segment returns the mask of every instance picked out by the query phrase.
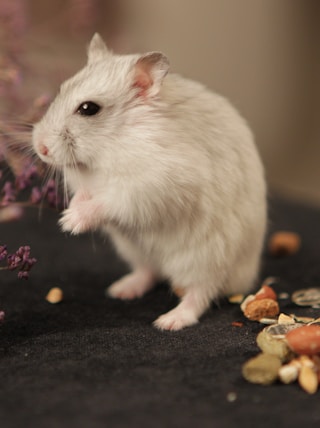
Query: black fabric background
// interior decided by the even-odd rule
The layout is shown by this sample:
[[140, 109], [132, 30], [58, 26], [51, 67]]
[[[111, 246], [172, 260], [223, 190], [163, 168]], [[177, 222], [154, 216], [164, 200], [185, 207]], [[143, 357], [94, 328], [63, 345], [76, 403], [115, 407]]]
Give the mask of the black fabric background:
[[[108, 299], [104, 296], [105, 287], [127, 271], [126, 266], [118, 259], [109, 243], [104, 243], [99, 235], [74, 237], [62, 235], [56, 225], [58, 214], [50, 211], [44, 212], [40, 220], [38, 210], [31, 210], [22, 222], [0, 225], [0, 244], [7, 243], [10, 251], [23, 244], [29, 244], [38, 262], [27, 282], [17, 280], [13, 272], [1, 272], [0, 293], [0, 308], [6, 312], [6, 321], [0, 327], [0, 428], [19, 427], [186, 427], [320, 427], [320, 392], [310, 397], [295, 384], [286, 386], [279, 383], [266, 387], [249, 384], [241, 377], [241, 366], [250, 357], [259, 353], [254, 340], [263, 325], [245, 320], [238, 306], [222, 301], [219, 308], [214, 305], [198, 325], [179, 332], [159, 332], [152, 325], [152, 321], [177, 304], [177, 299], [170, 292], [166, 284], [162, 284], [139, 301], [125, 302]], [[293, 230], [301, 234], [303, 244], [300, 252], [293, 256], [276, 259], [264, 252], [261, 279], [267, 276], [277, 276], [281, 279], [275, 291], [292, 293], [297, 288], [320, 286], [320, 213], [313, 209], [278, 200], [271, 200], [269, 233], [279, 229]], [[64, 302], [52, 306], [44, 298], [52, 286], [60, 286], [65, 292]], [[288, 301], [283, 301], [281, 305], [284, 312], [310, 316], [320, 316], [319, 310], [298, 308]], [[232, 321], [244, 322], [243, 328], [231, 326]], [[227, 398], [232, 391], [238, 398], [230, 403]]]

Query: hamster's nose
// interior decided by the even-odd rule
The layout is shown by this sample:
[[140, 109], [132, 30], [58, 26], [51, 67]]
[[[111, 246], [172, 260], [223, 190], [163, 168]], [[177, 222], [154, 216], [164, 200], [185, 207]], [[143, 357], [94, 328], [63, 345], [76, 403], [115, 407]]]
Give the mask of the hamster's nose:
[[42, 154], [44, 156], [48, 156], [49, 152], [49, 150], [47, 146], [42, 143], [40, 143], [39, 146], [39, 150], [40, 154]]

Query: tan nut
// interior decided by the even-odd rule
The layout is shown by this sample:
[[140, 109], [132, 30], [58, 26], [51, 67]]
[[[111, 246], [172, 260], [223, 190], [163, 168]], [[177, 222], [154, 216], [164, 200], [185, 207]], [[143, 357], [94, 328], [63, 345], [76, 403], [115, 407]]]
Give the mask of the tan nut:
[[58, 287], [51, 288], [46, 297], [46, 300], [50, 303], [55, 304], [61, 302], [63, 299], [63, 292], [59, 287]]

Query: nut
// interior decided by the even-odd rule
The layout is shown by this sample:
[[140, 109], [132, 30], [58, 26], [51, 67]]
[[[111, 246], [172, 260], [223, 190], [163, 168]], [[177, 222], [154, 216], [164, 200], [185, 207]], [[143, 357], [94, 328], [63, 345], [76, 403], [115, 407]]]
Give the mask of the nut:
[[279, 314], [279, 305], [275, 300], [271, 299], [261, 299], [251, 301], [247, 304], [244, 310], [244, 315], [249, 319], [258, 321], [263, 318], [271, 318]]
[[285, 337], [288, 344], [291, 350], [297, 354], [302, 355], [313, 355], [320, 354], [320, 326], [316, 325], [306, 325], [288, 332]]
[[61, 302], [63, 299], [63, 291], [58, 287], [53, 287], [55, 288], [51, 288], [46, 297], [46, 300], [50, 303], [55, 304]]
[[274, 256], [280, 256], [291, 255], [295, 253], [299, 250], [301, 245], [301, 241], [300, 237], [297, 233], [288, 231], [280, 231], [275, 233], [270, 237], [268, 246], [269, 248], [269, 252]]

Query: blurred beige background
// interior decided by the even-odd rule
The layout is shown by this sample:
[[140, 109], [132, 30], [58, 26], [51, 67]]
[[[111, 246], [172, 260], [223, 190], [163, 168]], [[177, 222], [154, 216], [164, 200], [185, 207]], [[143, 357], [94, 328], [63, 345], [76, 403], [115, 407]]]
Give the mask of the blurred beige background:
[[61, 81], [80, 67], [85, 62], [85, 45], [95, 30], [100, 31], [112, 48], [120, 52], [162, 50], [170, 58], [172, 70], [203, 82], [212, 89], [225, 95], [235, 104], [251, 125], [264, 162], [271, 192], [320, 205], [320, 102], [320, 1], [314, 0], [99, 0], [42, 1], [38, 0], [0, 0], [6, 2], [22, 4], [24, 8], [25, 22], [22, 31], [14, 37], [20, 37], [23, 45], [21, 55], [27, 65], [22, 90], [30, 97], [35, 97], [46, 91], [54, 91]]

